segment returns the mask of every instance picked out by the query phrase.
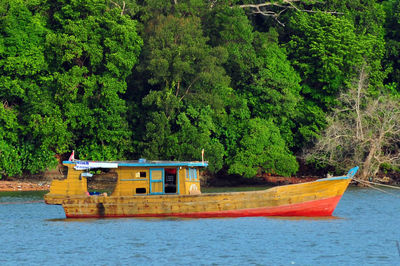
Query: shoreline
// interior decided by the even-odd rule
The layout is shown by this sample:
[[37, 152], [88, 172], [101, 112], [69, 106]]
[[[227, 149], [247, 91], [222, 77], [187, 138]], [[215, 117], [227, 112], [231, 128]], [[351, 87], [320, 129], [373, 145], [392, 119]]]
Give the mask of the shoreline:
[[50, 189], [50, 183], [45, 181], [38, 182], [24, 181], [16, 181], [0, 180], [0, 192], [4, 192], [23, 191], [46, 191]]
[[[231, 178], [210, 178], [206, 176], [202, 183], [202, 187], [231, 187], [254, 186], [275, 186], [295, 184], [306, 182], [311, 182], [320, 178], [316, 177], [289, 177], [273, 176], [264, 174], [258, 177], [252, 178], [245, 178], [241, 177]], [[27, 191], [50, 191], [50, 185], [53, 179], [60, 176], [41, 175], [43, 176], [36, 176], [32, 178], [26, 177], [19, 180], [14, 178], [10, 179], [0, 179], [0, 192]], [[100, 175], [95, 179], [97, 179], [93, 185], [96, 189], [100, 189], [107, 183]], [[383, 184], [399, 185], [399, 183], [386, 177], [387, 178], [377, 178], [377, 181]]]

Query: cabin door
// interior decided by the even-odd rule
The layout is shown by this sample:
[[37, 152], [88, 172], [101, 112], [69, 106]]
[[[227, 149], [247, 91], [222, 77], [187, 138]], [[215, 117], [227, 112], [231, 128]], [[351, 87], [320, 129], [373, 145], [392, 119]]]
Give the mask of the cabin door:
[[165, 172], [164, 183], [164, 191], [166, 194], [171, 193], [171, 194], [176, 193], [177, 193], [177, 168], [166, 168], [164, 172]]
[[164, 192], [164, 169], [162, 168], [158, 169], [150, 169], [150, 194], [163, 194]]

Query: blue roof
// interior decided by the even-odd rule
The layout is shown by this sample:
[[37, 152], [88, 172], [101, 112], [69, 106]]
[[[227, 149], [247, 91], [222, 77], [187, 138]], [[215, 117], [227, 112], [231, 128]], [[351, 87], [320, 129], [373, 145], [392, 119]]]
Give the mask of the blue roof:
[[208, 162], [193, 161], [151, 161], [140, 159], [141, 160], [131, 161], [88, 161], [84, 160], [68, 161], [63, 161], [64, 164], [77, 164], [78, 162], [103, 163], [117, 163], [119, 167], [123, 167], [121, 166], [128, 167], [177, 167], [181, 166], [194, 167], [206, 167], [208, 166]]

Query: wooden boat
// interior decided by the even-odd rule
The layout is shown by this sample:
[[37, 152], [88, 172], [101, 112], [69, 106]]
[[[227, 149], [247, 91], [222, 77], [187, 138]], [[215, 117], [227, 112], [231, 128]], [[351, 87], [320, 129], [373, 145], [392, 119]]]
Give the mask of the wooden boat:
[[[351, 169], [346, 176], [325, 178], [312, 182], [275, 187], [260, 191], [220, 193], [200, 193], [200, 169], [207, 166], [207, 162], [189, 162], [147, 161], [142, 159], [138, 161], [118, 162], [110, 162], [66, 161], [62, 163], [69, 169], [65, 180], [54, 180], [51, 185], [49, 193], [44, 196], [46, 204], [57, 204], [63, 206], [67, 218], [110, 217], [233, 217], [256, 216], [331, 216], [352, 178], [357, 171], [358, 167]], [[87, 171], [101, 168], [109, 168], [117, 177], [114, 191], [110, 194], [90, 195], [87, 189], [87, 178], [92, 175]]]

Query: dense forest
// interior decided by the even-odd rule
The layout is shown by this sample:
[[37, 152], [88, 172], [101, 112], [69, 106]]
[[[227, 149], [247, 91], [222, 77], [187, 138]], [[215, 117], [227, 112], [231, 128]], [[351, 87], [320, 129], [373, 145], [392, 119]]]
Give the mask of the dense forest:
[[139, 158], [173, 160], [200, 160], [203, 148], [210, 173], [234, 174], [251, 177], [260, 172], [289, 176], [298, 173], [300, 160], [316, 168], [327, 167], [340, 171], [356, 164], [362, 167], [362, 178], [371, 178], [381, 171], [400, 171], [400, 0], [270, 0], [49, 0], [0, 0], [0, 174], [4, 177], [38, 172], [54, 167], [74, 150], [79, 159], [104, 160], [135, 159]]

